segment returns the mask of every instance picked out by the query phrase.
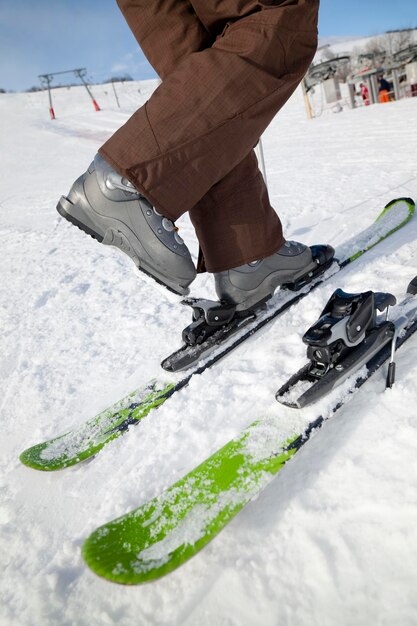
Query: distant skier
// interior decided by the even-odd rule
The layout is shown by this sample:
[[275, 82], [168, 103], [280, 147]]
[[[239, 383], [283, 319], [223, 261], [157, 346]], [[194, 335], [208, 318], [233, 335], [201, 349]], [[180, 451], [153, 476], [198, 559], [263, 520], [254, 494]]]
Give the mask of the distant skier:
[[360, 93], [361, 95], [365, 106], [369, 106], [370, 104], [369, 94], [369, 90], [365, 83], [360, 83]]
[[147, 57], [162, 79], [162, 83], [147, 102], [102, 146], [88, 169], [73, 185], [67, 197], [62, 197], [57, 207], [60, 214], [103, 243], [113, 245], [127, 253], [141, 270], [174, 292], [185, 295], [197, 272], [190, 254], [173, 223], [188, 210], [200, 244], [198, 271], [213, 272], [218, 299], [237, 304], [237, 310], [246, 310], [269, 298], [280, 284], [295, 280], [318, 267], [309, 247], [284, 239], [281, 223], [271, 204], [253, 149], [262, 133], [299, 84], [313, 58], [317, 44], [317, 21], [319, 0], [184, 0], [180, 2], [147, 2], [139, 0], [118, 0], [119, 7]]
[[382, 74], [381, 74], [377, 76], [379, 91], [379, 101], [382, 103], [390, 102], [389, 93], [391, 90], [391, 86], [389, 82], [385, 79], [384, 78]]

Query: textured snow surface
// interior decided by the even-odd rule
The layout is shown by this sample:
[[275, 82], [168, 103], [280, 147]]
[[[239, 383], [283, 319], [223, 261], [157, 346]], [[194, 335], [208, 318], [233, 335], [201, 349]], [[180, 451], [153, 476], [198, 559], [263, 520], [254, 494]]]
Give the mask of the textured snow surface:
[[[283, 433], [301, 427], [315, 411], [294, 412], [274, 402], [275, 390], [306, 360], [301, 337], [337, 286], [349, 291], [390, 290], [400, 299], [408, 281], [417, 273], [417, 220], [369, 253], [213, 368], [197, 378], [129, 433], [111, 444], [90, 463], [53, 474], [31, 471], [19, 463], [18, 454], [26, 447], [62, 433], [103, 410], [160, 373], [158, 362], [180, 345], [180, 331], [189, 321], [188, 311], [153, 287], [119, 251], [100, 245], [60, 218], [54, 209], [57, 201], [89, 163], [103, 141], [151, 94], [156, 81], [120, 86], [121, 109], [117, 108], [109, 85], [94, 89], [103, 111], [96, 113], [82, 88], [53, 92], [57, 121], [49, 121], [46, 94], [0, 94], [0, 234], [1, 250], [0, 335], [1, 435], [0, 442], [0, 626], [134, 626], [335, 626], [415, 626], [417, 622], [417, 339], [410, 340], [397, 356], [397, 386], [384, 394], [383, 373], [370, 382], [295, 456], [254, 502], [250, 503], [216, 539], [187, 564], [165, 578], [142, 587], [125, 588], [99, 579], [84, 566], [79, 550], [83, 540], [96, 527], [155, 497], [260, 416], [280, 416]], [[324, 115], [308, 123], [301, 94], [297, 92], [266, 132], [263, 140], [271, 198], [282, 219], [286, 236], [309, 244], [327, 241], [337, 247], [371, 224], [386, 202], [397, 196], [417, 196], [417, 99]], [[215, 297], [210, 276], [199, 276], [191, 296]], [[198, 244], [187, 217], [180, 220], [181, 233], [196, 257]]]

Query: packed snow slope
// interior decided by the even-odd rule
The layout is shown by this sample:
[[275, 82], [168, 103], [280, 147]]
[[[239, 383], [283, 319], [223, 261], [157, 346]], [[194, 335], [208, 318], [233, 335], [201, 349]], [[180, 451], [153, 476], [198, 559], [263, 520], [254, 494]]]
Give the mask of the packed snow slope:
[[[49, 121], [46, 94], [0, 94], [0, 212], [1, 272], [0, 383], [1, 387], [0, 490], [0, 626], [336, 626], [415, 626], [417, 622], [417, 339], [410, 340], [398, 355], [396, 387], [385, 393], [383, 372], [377, 375], [299, 452], [262, 494], [195, 558], [162, 580], [140, 587], [126, 588], [100, 580], [84, 566], [79, 548], [92, 529], [152, 498], [216, 450], [257, 417], [270, 413], [285, 422], [292, 412], [274, 403], [274, 392], [306, 358], [301, 335], [316, 318], [333, 290], [391, 290], [399, 299], [417, 270], [417, 220], [369, 253], [208, 372], [193, 378], [189, 386], [87, 464], [51, 475], [30, 470], [19, 463], [18, 454], [28, 446], [61, 433], [103, 409], [160, 372], [158, 362], [180, 344], [180, 331], [189, 321], [189, 312], [144, 280], [129, 259], [116, 250], [100, 245], [60, 218], [54, 208], [59, 197], [86, 168], [100, 145], [152, 93], [156, 81], [120, 86], [120, 110], [108, 85], [93, 90], [103, 111], [95, 112], [83, 88], [53, 92], [57, 121]], [[263, 139], [271, 199], [282, 219], [286, 236], [308, 243], [328, 242], [337, 246], [369, 225], [390, 198], [407, 195], [417, 199], [417, 99], [328, 114], [308, 122], [299, 90], [266, 131]], [[205, 274], [194, 283], [192, 295], [214, 297], [211, 277]], [[197, 241], [186, 216], [179, 221], [181, 232], [196, 257]]]

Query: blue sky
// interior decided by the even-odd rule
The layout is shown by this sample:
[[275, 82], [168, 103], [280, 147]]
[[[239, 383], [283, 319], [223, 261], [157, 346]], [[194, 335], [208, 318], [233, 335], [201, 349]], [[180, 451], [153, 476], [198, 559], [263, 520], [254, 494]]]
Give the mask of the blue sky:
[[[0, 0], [0, 87], [16, 90], [25, 89], [38, 83], [38, 74], [87, 66], [89, 75], [98, 82], [116, 74], [129, 73], [134, 78], [149, 78], [155, 75], [140, 51], [114, 0]], [[389, 29], [417, 27], [417, 0], [321, 0], [319, 31], [321, 37], [344, 36], [377, 35]]]

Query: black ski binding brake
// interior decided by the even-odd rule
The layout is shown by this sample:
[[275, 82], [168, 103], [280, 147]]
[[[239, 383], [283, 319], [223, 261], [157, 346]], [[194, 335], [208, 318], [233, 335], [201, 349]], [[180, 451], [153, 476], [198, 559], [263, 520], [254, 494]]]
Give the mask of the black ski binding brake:
[[[324, 308], [318, 321], [310, 327], [303, 337], [303, 341], [307, 346], [307, 355], [309, 362], [283, 385], [276, 394], [276, 399], [283, 404], [296, 408], [301, 408], [319, 399], [349, 377], [352, 373], [363, 366], [393, 338], [395, 330], [394, 324], [387, 319], [389, 307], [396, 304], [396, 299], [392, 294], [372, 291], [356, 294], [349, 294], [338, 288], [333, 294]], [[382, 321], [377, 319], [377, 311], [386, 312]]]

